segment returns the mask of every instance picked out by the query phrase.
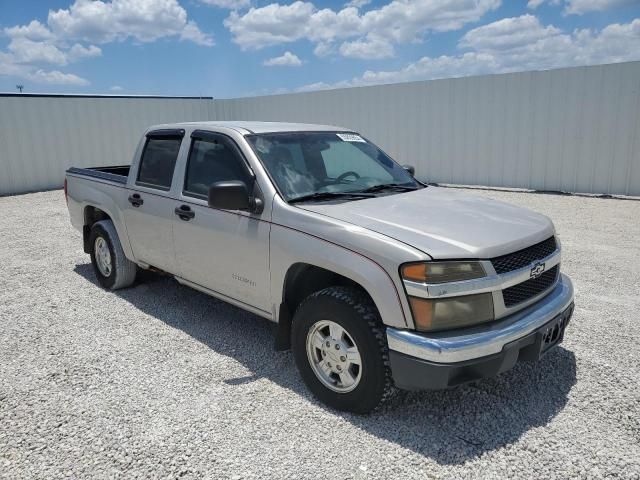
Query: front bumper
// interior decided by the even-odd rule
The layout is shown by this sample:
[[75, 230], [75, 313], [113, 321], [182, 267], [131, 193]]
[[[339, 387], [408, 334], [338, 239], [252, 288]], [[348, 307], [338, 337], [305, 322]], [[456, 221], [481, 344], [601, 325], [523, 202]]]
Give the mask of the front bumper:
[[390, 351], [390, 363], [394, 381], [398, 387], [406, 389], [440, 389], [495, 375], [511, 368], [520, 360], [536, 360], [546, 351], [545, 338], [549, 325], [561, 322], [560, 338], [554, 339], [553, 345], [560, 343], [566, 326], [573, 312], [573, 287], [569, 278], [562, 273], [556, 287], [544, 298], [527, 308], [501, 320], [488, 325], [451, 331], [425, 334], [387, 327], [387, 338]]

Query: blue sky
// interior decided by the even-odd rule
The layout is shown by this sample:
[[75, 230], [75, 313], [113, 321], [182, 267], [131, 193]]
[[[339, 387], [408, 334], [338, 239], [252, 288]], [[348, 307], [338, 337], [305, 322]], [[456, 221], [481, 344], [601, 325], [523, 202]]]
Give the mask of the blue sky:
[[11, 92], [21, 83], [27, 92], [186, 95], [203, 95], [223, 98], [461, 76], [640, 60], [640, 0], [348, 0], [281, 1], [259, 0], [63, 0], [52, 1], [0, 0], [0, 91]]

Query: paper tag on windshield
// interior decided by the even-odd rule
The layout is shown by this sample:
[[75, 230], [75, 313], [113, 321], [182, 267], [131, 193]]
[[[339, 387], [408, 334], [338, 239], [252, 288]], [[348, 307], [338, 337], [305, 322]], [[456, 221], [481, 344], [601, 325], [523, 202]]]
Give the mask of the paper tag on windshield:
[[341, 140], [349, 142], [359, 142], [366, 143], [366, 142], [363, 138], [356, 134], [353, 134], [340, 133], [336, 134]]

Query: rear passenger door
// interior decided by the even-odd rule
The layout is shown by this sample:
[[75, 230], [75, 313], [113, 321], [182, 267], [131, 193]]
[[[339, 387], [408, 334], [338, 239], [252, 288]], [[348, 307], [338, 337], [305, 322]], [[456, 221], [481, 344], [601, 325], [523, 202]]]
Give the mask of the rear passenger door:
[[184, 134], [184, 130], [156, 130], [148, 133], [138, 164], [135, 181], [129, 184], [127, 204], [125, 211], [125, 223], [135, 259], [173, 274], [177, 274], [173, 238], [174, 200], [170, 199], [170, 194], [176, 163]]
[[214, 182], [230, 180], [241, 180], [251, 189], [255, 180], [241, 151], [232, 139], [222, 134], [195, 130], [192, 135], [180, 200], [174, 202], [174, 208], [190, 212], [186, 215], [174, 215], [174, 237], [178, 264], [183, 278], [198, 285], [271, 314], [269, 271], [269, 241], [270, 223], [261, 219], [261, 215], [247, 212], [209, 208], [207, 199], [208, 189]]

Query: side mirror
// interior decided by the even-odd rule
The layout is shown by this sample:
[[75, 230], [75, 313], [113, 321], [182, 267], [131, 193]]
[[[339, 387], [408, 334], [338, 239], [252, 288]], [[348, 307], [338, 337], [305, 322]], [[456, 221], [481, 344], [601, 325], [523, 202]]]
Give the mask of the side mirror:
[[415, 176], [415, 167], [411, 165], [403, 165], [403, 167], [411, 176]]
[[262, 200], [256, 197], [250, 197], [246, 184], [243, 181], [235, 180], [229, 181], [222, 181], [214, 183], [209, 189], [208, 194], [208, 205], [211, 207], [230, 210], [245, 210], [254, 213], [261, 213], [263, 208]]

